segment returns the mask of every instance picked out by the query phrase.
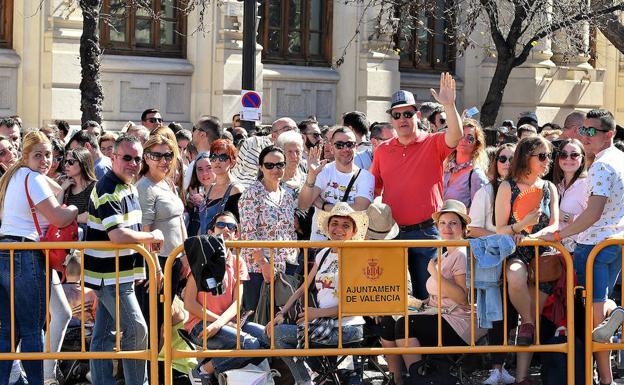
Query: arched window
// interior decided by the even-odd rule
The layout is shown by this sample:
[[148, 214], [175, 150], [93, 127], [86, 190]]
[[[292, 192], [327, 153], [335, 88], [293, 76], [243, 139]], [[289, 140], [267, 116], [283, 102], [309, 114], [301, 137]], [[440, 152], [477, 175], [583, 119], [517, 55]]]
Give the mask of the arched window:
[[[178, 0], [149, 0], [141, 2], [129, 0], [104, 0], [100, 20], [100, 44], [106, 54], [117, 54], [168, 57], [185, 57], [185, 47], [186, 19], [183, 11], [180, 7], [182, 2]], [[152, 3], [150, 8], [143, 5]]]
[[408, 16], [397, 15], [400, 20], [397, 34], [395, 36], [395, 47], [399, 49], [400, 60], [399, 64], [401, 71], [428, 71], [433, 72], [454, 71], [455, 53], [454, 41], [452, 37], [452, 24], [449, 15], [444, 12], [447, 8], [444, 0], [431, 1], [426, 9], [413, 7], [409, 7]]
[[261, 18], [258, 36], [258, 41], [263, 47], [263, 63], [270, 63], [318, 66], [326, 66], [331, 64], [332, 16], [333, 0], [261, 0], [259, 14]]
[[12, 37], [13, 15], [13, 0], [0, 0], [0, 19], [2, 23], [0, 30], [0, 48], [12, 48]]

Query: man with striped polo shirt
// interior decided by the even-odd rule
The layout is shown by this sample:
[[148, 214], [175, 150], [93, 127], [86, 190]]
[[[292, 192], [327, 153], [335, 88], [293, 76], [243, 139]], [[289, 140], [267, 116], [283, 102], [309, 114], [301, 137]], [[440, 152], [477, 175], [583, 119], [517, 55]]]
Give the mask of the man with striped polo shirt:
[[[116, 300], [119, 301], [120, 332], [122, 332], [121, 347], [122, 351], [145, 350], [148, 345], [147, 327], [134, 292], [134, 280], [145, 278], [143, 258], [139, 254], [130, 249], [119, 250], [119, 297], [116, 292], [116, 250], [85, 249], [84, 275], [85, 285], [93, 289], [98, 297], [98, 306], [91, 344], [91, 351], [112, 351], [115, 343], [114, 333], [116, 328]], [[111, 241], [115, 243], [154, 243], [163, 241], [163, 235], [158, 229], [148, 233], [141, 231], [141, 220], [142, 216], [136, 188], [131, 184], [139, 173], [143, 150], [139, 140], [131, 136], [123, 135], [115, 141], [112, 169], [98, 181], [90, 197], [86, 241]], [[145, 360], [123, 360], [124, 377], [126, 385], [147, 385], [147, 368]], [[116, 385], [111, 360], [90, 360], [92, 385]], [[163, 275], [159, 267], [157, 276], [159, 283]]]

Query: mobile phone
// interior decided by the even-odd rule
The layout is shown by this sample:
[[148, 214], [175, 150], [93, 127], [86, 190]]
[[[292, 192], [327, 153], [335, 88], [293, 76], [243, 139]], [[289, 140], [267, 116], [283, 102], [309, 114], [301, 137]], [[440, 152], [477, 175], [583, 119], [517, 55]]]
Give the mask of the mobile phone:
[[466, 111], [466, 117], [470, 118], [479, 113], [479, 111], [477, 107], [474, 106], [472, 107]]

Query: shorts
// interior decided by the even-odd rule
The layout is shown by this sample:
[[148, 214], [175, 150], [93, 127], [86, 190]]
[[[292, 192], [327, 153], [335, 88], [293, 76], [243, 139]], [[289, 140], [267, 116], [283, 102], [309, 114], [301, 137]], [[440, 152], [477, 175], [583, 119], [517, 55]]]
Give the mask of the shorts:
[[[621, 272], [622, 264], [622, 245], [612, 245], [604, 248], [595, 256], [593, 267], [593, 302], [606, 302], [609, 297], [613, 293], [613, 289]], [[574, 251], [574, 265], [577, 275], [579, 285], [586, 286], [586, 270], [588, 257], [592, 250], [597, 245], [587, 245], [578, 243]]]

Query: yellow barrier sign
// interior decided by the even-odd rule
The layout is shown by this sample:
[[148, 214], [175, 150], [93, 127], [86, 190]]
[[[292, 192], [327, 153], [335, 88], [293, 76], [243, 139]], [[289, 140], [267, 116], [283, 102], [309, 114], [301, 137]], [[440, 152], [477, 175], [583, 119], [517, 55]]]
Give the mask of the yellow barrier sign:
[[344, 248], [341, 253], [340, 286], [341, 307], [343, 315], [387, 315], [404, 313], [407, 299], [406, 283], [407, 279], [407, 269], [404, 249], [400, 248]]

